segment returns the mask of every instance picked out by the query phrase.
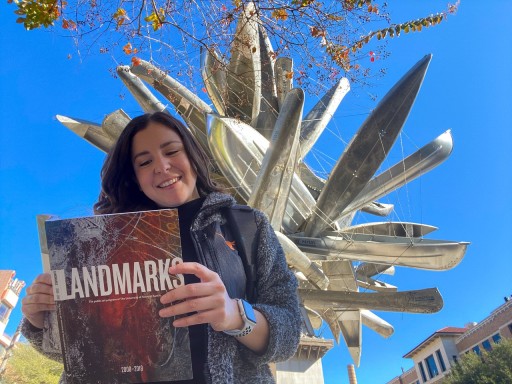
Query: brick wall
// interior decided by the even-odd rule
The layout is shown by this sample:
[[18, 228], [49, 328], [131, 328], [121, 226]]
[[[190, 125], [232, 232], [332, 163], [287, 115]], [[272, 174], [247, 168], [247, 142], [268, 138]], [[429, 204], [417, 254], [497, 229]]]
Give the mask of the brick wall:
[[412, 369], [404, 373], [402, 376], [403, 383], [406, 384], [415, 383], [418, 379], [417, 373], [415, 368], [412, 368]]
[[466, 332], [457, 339], [456, 344], [458, 349], [461, 354], [465, 352], [477, 344], [480, 345], [480, 349], [482, 349], [481, 342], [484, 340], [489, 339], [495, 334], [499, 332], [502, 338], [512, 338], [512, 335], [507, 325], [512, 323], [512, 299], [498, 308], [487, 318]]
[[413, 367], [401, 375], [396, 377], [387, 383], [388, 384], [410, 384], [415, 383], [418, 379], [417, 373], [415, 367]]

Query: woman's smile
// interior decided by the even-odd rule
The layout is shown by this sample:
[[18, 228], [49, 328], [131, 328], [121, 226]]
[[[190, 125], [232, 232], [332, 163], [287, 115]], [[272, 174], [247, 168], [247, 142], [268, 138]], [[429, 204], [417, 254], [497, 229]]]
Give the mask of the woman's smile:
[[176, 177], [169, 180], [165, 181], [156, 187], [161, 188], [165, 188], [173, 185], [181, 179], [181, 177]]

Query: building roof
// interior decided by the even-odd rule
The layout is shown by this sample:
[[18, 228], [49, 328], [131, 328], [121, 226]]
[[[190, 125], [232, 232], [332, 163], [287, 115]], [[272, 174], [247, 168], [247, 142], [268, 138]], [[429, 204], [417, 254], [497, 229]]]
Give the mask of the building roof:
[[449, 326], [438, 330], [432, 334], [426, 339], [419, 344], [410, 351], [403, 356], [405, 358], [411, 358], [417, 353], [428, 346], [431, 343], [438, 338], [445, 336], [459, 336], [468, 330], [466, 328], [454, 327]]
[[463, 333], [468, 330], [467, 329], [466, 327], [461, 328], [459, 327], [455, 327], [447, 326], [449, 327], [445, 327], [435, 332], [436, 333], [455, 333], [460, 334], [458, 333]]

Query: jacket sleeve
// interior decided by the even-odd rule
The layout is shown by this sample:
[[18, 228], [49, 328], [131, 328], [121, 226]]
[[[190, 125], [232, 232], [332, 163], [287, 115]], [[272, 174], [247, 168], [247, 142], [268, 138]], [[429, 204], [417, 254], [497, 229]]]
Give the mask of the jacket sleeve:
[[255, 210], [256, 221], [258, 229], [256, 236], [257, 245], [257, 295], [255, 302], [251, 303], [253, 307], [263, 314], [268, 321], [270, 334], [267, 350], [261, 355], [256, 354], [240, 343], [239, 346], [242, 357], [257, 365], [286, 360], [292, 357], [296, 351], [300, 339], [301, 321], [297, 291], [298, 283], [293, 273], [288, 267], [283, 250], [273, 230], [264, 214]]
[[61, 363], [63, 363], [62, 354], [58, 353], [53, 353], [45, 352], [42, 347], [43, 341], [43, 330], [35, 327], [24, 317], [22, 321], [21, 333], [30, 343], [36, 350], [47, 357], [51, 358], [51, 359]]

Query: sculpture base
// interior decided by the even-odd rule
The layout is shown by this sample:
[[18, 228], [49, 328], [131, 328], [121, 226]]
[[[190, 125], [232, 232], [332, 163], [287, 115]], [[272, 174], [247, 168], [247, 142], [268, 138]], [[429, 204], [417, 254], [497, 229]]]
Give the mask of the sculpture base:
[[329, 339], [324, 339], [313, 337], [302, 336], [296, 353], [293, 358], [285, 362], [276, 363], [275, 375], [277, 384], [323, 384], [324, 382], [322, 362], [321, 359], [333, 346], [333, 340]]

